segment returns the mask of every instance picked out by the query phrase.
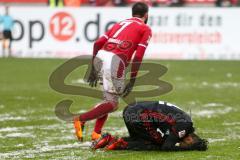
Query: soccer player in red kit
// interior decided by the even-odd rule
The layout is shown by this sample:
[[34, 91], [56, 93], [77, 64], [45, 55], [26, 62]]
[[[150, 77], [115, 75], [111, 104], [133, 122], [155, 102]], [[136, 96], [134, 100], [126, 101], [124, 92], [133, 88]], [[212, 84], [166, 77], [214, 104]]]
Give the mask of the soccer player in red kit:
[[[134, 85], [138, 70], [140, 66], [146, 49], [149, 41], [152, 35], [150, 27], [146, 25], [148, 18], [148, 7], [145, 3], [140, 2], [133, 4], [132, 11], [132, 18], [127, 19], [117, 23], [111, 28], [102, 36], [94, 43], [93, 51], [92, 68], [88, 81], [91, 86], [96, 86], [98, 80], [102, 78], [103, 90], [103, 94], [104, 100], [98, 104], [91, 110], [78, 116], [74, 117], [74, 122], [75, 132], [78, 139], [82, 141], [82, 129], [85, 122], [90, 120], [97, 119], [94, 129], [92, 133], [92, 140], [95, 140], [101, 137], [101, 131], [104, 124], [107, 118], [109, 113], [115, 111], [118, 106], [118, 100], [120, 96], [127, 96], [132, 89]], [[133, 64], [132, 65], [131, 70], [131, 75], [129, 83], [125, 86], [124, 84], [125, 76], [125, 70], [129, 63]]]

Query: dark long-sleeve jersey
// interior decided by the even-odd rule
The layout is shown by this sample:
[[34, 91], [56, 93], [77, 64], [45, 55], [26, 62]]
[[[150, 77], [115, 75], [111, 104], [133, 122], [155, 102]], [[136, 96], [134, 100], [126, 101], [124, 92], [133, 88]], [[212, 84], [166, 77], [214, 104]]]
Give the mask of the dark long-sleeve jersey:
[[130, 137], [143, 139], [149, 141], [158, 146], [163, 150], [177, 150], [180, 148], [176, 144], [183, 138], [187, 135], [194, 132], [193, 124], [190, 116], [178, 107], [175, 105], [166, 102], [158, 101], [153, 102], [139, 102], [135, 104], [132, 104], [126, 107], [123, 114], [124, 120], [129, 131]]

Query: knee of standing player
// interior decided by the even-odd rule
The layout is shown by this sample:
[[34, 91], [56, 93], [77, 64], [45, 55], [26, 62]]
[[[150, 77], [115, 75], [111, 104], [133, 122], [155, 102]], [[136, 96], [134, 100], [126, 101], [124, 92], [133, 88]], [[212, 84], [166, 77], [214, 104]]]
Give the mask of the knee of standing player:
[[113, 111], [116, 111], [118, 108], [118, 101], [113, 101], [110, 103], [112, 103], [114, 107]]
[[118, 108], [118, 101], [110, 100], [105, 100], [105, 103], [110, 103], [113, 107], [113, 108], [112, 112], [117, 110]]

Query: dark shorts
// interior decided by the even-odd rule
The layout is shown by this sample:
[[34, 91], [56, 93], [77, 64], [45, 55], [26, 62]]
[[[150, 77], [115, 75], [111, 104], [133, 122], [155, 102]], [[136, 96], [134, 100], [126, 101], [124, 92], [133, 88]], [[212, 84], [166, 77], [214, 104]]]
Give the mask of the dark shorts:
[[11, 31], [5, 30], [3, 32], [3, 37], [4, 39], [8, 39], [12, 40], [12, 35]]

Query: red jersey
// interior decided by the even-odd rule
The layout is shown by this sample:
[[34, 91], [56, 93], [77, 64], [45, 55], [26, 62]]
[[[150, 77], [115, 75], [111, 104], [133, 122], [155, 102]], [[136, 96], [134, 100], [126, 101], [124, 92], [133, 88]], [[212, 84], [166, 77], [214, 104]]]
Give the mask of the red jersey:
[[[127, 19], [118, 23], [117, 23], [101, 37], [95, 42], [94, 47], [94, 56], [97, 54], [98, 50], [102, 49], [114, 53], [120, 57], [122, 58], [126, 65], [127, 66], [129, 62], [130, 62], [135, 51], [136, 51], [132, 62], [139, 63], [141, 63], [143, 57], [149, 41], [152, 35], [151, 29], [139, 18], [135, 17], [132, 18], [128, 19]], [[134, 69], [132, 69], [132, 72], [137, 72], [138, 68], [138, 67]], [[131, 75], [135, 77], [137, 75]]]

